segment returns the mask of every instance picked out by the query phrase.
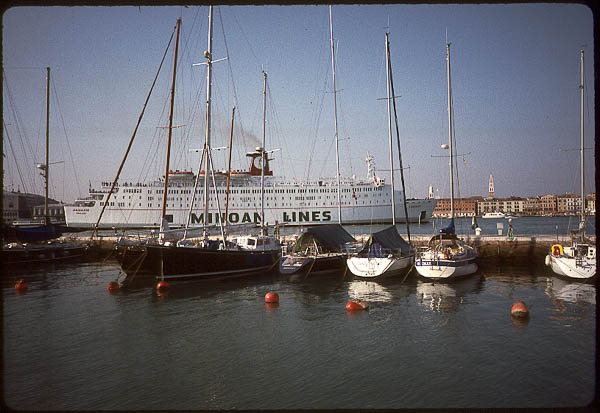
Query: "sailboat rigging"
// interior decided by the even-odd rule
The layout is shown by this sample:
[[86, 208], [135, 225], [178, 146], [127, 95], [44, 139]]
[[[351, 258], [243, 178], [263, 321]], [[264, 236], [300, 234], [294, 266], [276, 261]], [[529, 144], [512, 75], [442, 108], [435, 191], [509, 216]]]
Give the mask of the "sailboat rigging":
[[307, 278], [309, 274], [316, 275], [334, 274], [344, 270], [348, 256], [348, 250], [351, 244], [355, 244], [356, 240], [342, 227], [341, 196], [341, 183], [339, 167], [339, 157], [337, 107], [335, 72], [335, 53], [333, 37], [333, 30], [332, 7], [329, 6], [331, 59], [333, 78], [334, 114], [334, 120], [336, 151], [337, 189], [338, 224], [329, 224], [310, 227], [298, 238], [288, 254], [282, 257], [279, 267], [280, 273], [287, 276], [292, 280]]
[[[385, 276], [400, 275], [406, 274], [411, 270], [415, 255], [414, 248], [401, 237], [397, 230], [395, 216], [394, 178], [393, 155], [392, 122], [391, 107], [393, 102], [400, 165], [402, 169], [402, 160], [400, 150], [398, 127], [393, 87], [389, 42], [389, 33], [386, 32], [387, 100], [389, 146], [390, 156], [390, 175], [392, 190], [392, 226], [372, 234], [363, 247], [358, 253], [348, 258], [347, 265], [352, 274], [361, 278], [376, 278]], [[406, 212], [406, 199], [403, 178], [402, 180], [405, 214]], [[410, 237], [409, 225], [407, 221], [408, 236]]]
[[44, 180], [44, 218], [42, 223], [29, 223], [21, 225], [3, 225], [2, 237], [4, 241], [8, 233], [19, 242], [2, 245], [1, 264], [16, 264], [50, 262], [57, 262], [80, 257], [87, 249], [87, 245], [78, 245], [72, 242], [57, 240], [64, 233], [61, 226], [51, 222], [49, 212], [49, 199], [50, 159], [50, 83], [51, 69], [47, 66], [46, 71], [46, 115], [45, 148], [45, 163], [36, 164]]
[[580, 153], [581, 207], [579, 228], [571, 231], [571, 245], [563, 247], [560, 243], [552, 245], [550, 252], [545, 259], [545, 264], [550, 267], [557, 274], [569, 278], [583, 280], [590, 279], [596, 275], [596, 244], [585, 237], [586, 221], [585, 198], [584, 143], [584, 51], [581, 49], [581, 83], [580, 88], [581, 92], [580, 137], [581, 144]]
[[60, 225], [55, 224], [50, 221], [48, 205], [49, 197], [50, 163], [50, 157], [49, 153], [50, 147], [50, 82], [51, 70], [49, 66], [46, 69], [46, 107], [45, 151], [45, 162], [37, 164], [37, 168], [41, 171], [40, 174], [44, 180], [44, 217], [42, 223], [29, 223], [22, 225], [14, 225], [15, 238], [21, 242], [36, 242], [52, 240], [61, 236], [63, 231]]
[[450, 184], [450, 222], [447, 228], [440, 229], [440, 235], [434, 235], [427, 245], [419, 254], [415, 262], [416, 271], [423, 277], [430, 279], [447, 279], [470, 275], [476, 272], [478, 267], [476, 262], [478, 255], [476, 250], [459, 239], [455, 233], [454, 214], [454, 172], [453, 163], [454, 159], [453, 136], [453, 122], [450, 59], [450, 43], [446, 44], [448, 96], [449, 145], [442, 145], [442, 149], [449, 149], [450, 153], [449, 160]]
[[[150, 274], [159, 280], [174, 281], [209, 280], [264, 274], [272, 270], [277, 263], [280, 253], [280, 247], [277, 239], [264, 235], [239, 237], [234, 241], [227, 241], [223, 225], [223, 220], [219, 220], [221, 232], [221, 241], [210, 239], [208, 234], [209, 188], [209, 177], [212, 182], [218, 211], [220, 216], [220, 206], [211, 151], [211, 75], [212, 63], [219, 60], [212, 60], [212, 6], [209, 6], [209, 17], [208, 49], [204, 52], [207, 68], [207, 96], [205, 142], [200, 162], [192, 199], [195, 199], [197, 183], [201, 175], [200, 170], [204, 164], [204, 197], [203, 233], [200, 241], [196, 243], [187, 238], [187, 224], [183, 239], [175, 242], [174, 233], [167, 230], [165, 210], [168, 191], [167, 182], [163, 194], [163, 225], [159, 242], [138, 247], [124, 247], [118, 256], [121, 267], [127, 276], [122, 284], [127, 284], [135, 278], [138, 273]], [[173, 89], [175, 84], [173, 75]]]

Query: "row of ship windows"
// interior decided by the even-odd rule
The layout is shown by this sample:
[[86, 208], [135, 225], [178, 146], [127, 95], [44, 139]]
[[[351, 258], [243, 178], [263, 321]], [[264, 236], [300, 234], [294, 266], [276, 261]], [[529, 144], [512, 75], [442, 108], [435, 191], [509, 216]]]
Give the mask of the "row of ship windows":
[[[320, 188], [318, 189], [265, 189], [265, 193], [286, 193], [290, 194], [301, 193], [337, 193], [337, 188]], [[342, 192], [370, 192], [383, 190], [383, 187], [358, 187], [353, 189], [348, 188], [342, 189]], [[229, 193], [234, 194], [254, 193], [256, 194], [262, 191], [259, 189], [231, 189]], [[192, 193], [192, 189], [169, 189], [167, 194], [188, 194]], [[142, 189], [134, 188], [123, 189], [123, 193], [142, 193]], [[154, 193], [161, 194], [165, 191], [162, 189], [156, 189]], [[226, 193], [225, 189], [218, 189], [217, 193]], [[151, 195], [154, 191], [150, 189], [146, 192]]]
[[[305, 206], [310, 207], [310, 204], [305, 204], [301, 205], [282, 202], [280, 203], [275, 202], [273, 207], [294, 207]], [[256, 203], [250, 203], [240, 204], [232, 203], [231, 206], [240, 208], [249, 207], [258, 208], [260, 205]], [[360, 205], [367, 205], [380, 204], [379, 200], [374, 201], [360, 201]], [[117, 207], [121, 208], [128, 207], [132, 207], [132, 203], [117, 202]], [[148, 203], [146, 208], [158, 208], [162, 207], [162, 203], [151, 204], [153, 203]], [[346, 202], [342, 201], [341, 205], [355, 205], [359, 204], [358, 201], [352, 202]], [[184, 204], [180, 203], [178, 208], [189, 208], [189, 203]], [[171, 204], [167, 203], [167, 208], [176, 208], [177, 204]], [[108, 206], [114, 207], [116, 203], [111, 201]], [[332, 203], [326, 206], [334, 207], [338, 203]], [[202, 204], [196, 204], [194, 208], [201, 208]], [[266, 202], [264, 207], [271, 207], [270, 203]], [[210, 209], [217, 206], [210, 202]], [[100, 206], [104, 206], [105, 202], [100, 202]], [[138, 203], [137, 207], [142, 207], [142, 203]], [[315, 205], [319, 207], [324, 205]]]
[[[309, 200], [324, 199], [322, 196], [296, 196], [293, 200], [300, 201], [305, 200]], [[370, 196], [367, 194], [359, 195], [353, 194], [351, 195], [342, 195], [341, 198], [355, 198], [363, 197], [367, 198]], [[256, 197], [242, 197], [241, 200], [243, 202], [254, 200], [255, 201], [261, 199]], [[177, 200], [181, 201], [185, 200], [181, 197], [177, 198], [167, 197], [168, 201]], [[150, 196], [146, 198], [149, 201], [153, 201], [155, 198]], [[265, 200], [274, 200], [274, 197], [265, 197]], [[200, 196], [196, 196], [196, 201], [204, 199]], [[336, 197], [327, 196], [325, 199], [333, 199]], [[121, 199], [126, 199], [126, 195], [122, 195]], [[209, 198], [211, 200], [215, 198], [211, 195]], [[381, 197], [382, 195], [380, 192], [377, 196]], [[131, 194], [127, 198], [131, 200]], [[138, 199], [142, 199], [142, 196], [138, 196]], [[285, 198], [278, 198], [283, 201]], [[291, 195], [288, 200], [292, 200]], [[118, 196], [115, 196], [115, 199], [118, 199]], [[235, 198], [232, 198], [232, 201], [235, 201]], [[185, 201], [188, 201], [187, 196]]]

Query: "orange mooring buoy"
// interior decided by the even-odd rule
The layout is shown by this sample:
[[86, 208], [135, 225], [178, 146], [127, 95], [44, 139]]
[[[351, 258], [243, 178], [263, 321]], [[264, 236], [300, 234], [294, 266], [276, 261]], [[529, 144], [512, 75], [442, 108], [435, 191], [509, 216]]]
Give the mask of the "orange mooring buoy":
[[28, 289], [28, 284], [22, 279], [15, 284], [15, 290], [22, 292]]
[[368, 308], [368, 304], [362, 301], [356, 302], [352, 301], [348, 301], [346, 305], [346, 310], [348, 311], [367, 310]]
[[168, 289], [169, 285], [168, 282], [164, 281], [160, 281], [157, 285], [157, 290], [163, 290]]
[[119, 284], [117, 282], [113, 281], [111, 282], [110, 282], [107, 288], [108, 291], [113, 292], [119, 290]]
[[511, 310], [511, 316], [521, 318], [525, 318], [529, 316], [529, 312], [526, 305], [521, 301], [517, 301], [512, 305]]
[[265, 296], [265, 303], [273, 304], [275, 303], [279, 303], [279, 297], [277, 293], [273, 292], [268, 292]]

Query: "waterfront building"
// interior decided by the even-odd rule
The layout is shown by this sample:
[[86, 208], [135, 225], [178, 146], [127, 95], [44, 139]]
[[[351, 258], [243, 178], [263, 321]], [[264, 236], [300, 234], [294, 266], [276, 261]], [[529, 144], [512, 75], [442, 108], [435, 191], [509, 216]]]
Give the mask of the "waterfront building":
[[[480, 195], [467, 198], [454, 198], [454, 211], [456, 217], [471, 217], [476, 215], [477, 211], [477, 203], [484, 199]], [[451, 208], [450, 203], [450, 198], [444, 198], [438, 200], [432, 215], [434, 217], [449, 217]]]
[[570, 193], [565, 193], [567, 194], [557, 195], [556, 200], [556, 212], [560, 215], [575, 215], [581, 211], [581, 200], [580, 196]]
[[[3, 222], [8, 223], [21, 220], [30, 220], [35, 219], [33, 212], [34, 207], [41, 204], [42, 211], [40, 216], [43, 218], [44, 196], [28, 193], [24, 193], [17, 191], [3, 191], [3, 205], [2, 218]], [[49, 210], [53, 205], [58, 204], [58, 201], [49, 198]]]
[[19, 219], [19, 209], [18, 194], [14, 192], [3, 191], [3, 217], [2, 215], [3, 222], [11, 222]]
[[539, 196], [535, 196], [533, 197], [529, 197], [525, 198], [524, 216], [525, 215], [540, 215], [541, 205], [541, 200]]
[[[60, 203], [54, 204], [48, 204], [48, 214], [51, 223], [64, 223], [65, 221], [64, 204]], [[45, 215], [44, 214], [44, 204], [40, 205], [33, 206], [33, 220], [43, 220]]]
[[557, 215], [557, 195], [553, 194], [548, 194], [540, 197], [541, 205], [541, 215]]
[[589, 215], [595, 215], [596, 210], [595, 205], [595, 193], [589, 193], [586, 198], [586, 213]]
[[508, 198], [485, 198], [478, 202], [477, 209], [477, 214], [480, 215], [491, 212], [501, 212], [509, 214], [517, 214], [521, 215], [525, 213], [526, 205], [526, 200], [523, 198], [512, 196]]

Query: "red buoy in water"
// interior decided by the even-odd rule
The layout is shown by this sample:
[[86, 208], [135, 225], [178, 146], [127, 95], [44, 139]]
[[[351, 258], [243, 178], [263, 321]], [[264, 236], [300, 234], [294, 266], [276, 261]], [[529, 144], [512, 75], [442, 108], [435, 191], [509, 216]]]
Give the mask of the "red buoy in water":
[[268, 292], [265, 296], [265, 303], [273, 304], [275, 303], [279, 303], [279, 297], [277, 293], [273, 292]]
[[117, 282], [113, 281], [111, 282], [110, 282], [107, 288], [108, 291], [113, 292], [119, 290], [119, 284]]
[[163, 290], [168, 289], [169, 285], [168, 282], [164, 281], [160, 281], [157, 285], [157, 290]]
[[368, 309], [368, 304], [362, 301], [356, 302], [352, 301], [348, 301], [346, 305], [346, 310], [349, 311], [353, 311], [364, 310]]
[[512, 305], [511, 310], [511, 316], [521, 318], [525, 318], [529, 316], [529, 312], [525, 304], [521, 301], [517, 301]]
[[28, 284], [22, 279], [15, 284], [15, 290], [22, 292], [28, 289]]

